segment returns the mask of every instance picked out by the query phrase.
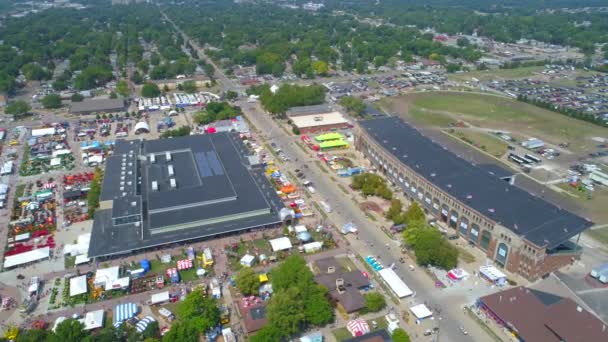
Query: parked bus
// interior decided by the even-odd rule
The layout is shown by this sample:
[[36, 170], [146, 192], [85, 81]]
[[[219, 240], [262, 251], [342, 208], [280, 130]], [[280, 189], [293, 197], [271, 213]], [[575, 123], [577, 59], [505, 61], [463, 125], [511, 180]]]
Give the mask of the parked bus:
[[542, 160], [541, 159], [530, 154], [525, 154], [523, 158], [531, 163], [541, 163]]
[[509, 156], [509, 159], [519, 165], [526, 164], [527, 164], [527, 161], [523, 159], [517, 155], [511, 153]]

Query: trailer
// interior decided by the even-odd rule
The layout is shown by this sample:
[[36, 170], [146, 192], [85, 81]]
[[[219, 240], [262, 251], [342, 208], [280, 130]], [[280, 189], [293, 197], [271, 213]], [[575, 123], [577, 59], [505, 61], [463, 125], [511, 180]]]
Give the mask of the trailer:
[[541, 163], [542, 161], [541, 159], [530, 154], [525, 154], [523, 158], [524, 159], [531, 163]]

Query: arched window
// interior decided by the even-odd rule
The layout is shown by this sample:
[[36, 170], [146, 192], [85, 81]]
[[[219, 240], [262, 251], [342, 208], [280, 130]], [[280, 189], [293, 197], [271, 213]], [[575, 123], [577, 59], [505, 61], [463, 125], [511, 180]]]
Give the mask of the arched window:
[[504, 267], [506, 264], [508, 256], [508, 246], [504, 243], [501, 242], [498, 246], [495, 260], [499, 266]]
[[467, 218], [463, 217], [460, 222], [460, 234], [463, 236], [467, 236], [468, 234], [469, 222]]
[[483, 250], [487, 250], [489, 246], [491, 239], [491, 234], [489, 231], [485, 230], [484, 230], [481, 236], [481, 241], [480, 246]]

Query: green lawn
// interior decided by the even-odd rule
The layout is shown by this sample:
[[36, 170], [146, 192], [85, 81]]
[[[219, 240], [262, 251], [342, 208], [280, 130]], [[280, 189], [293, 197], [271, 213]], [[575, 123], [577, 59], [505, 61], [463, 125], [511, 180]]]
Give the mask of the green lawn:
[[481, 81], [504, 79], [514, 79], [530, 77], [542, 71], [545, 68], [541, 66], [532, 66], [530, 67], [526, 67], [511, 69], [486, 70], [484, 71], [474, 71], [470, 72], [449, 74], [447, 79], [455, 81], [470, 81], [475, 78]]
[[503, 156], [508, 151], [508, 144], [499, 138], [486, 133], [472, 131], [464, 129], [454, 129], [446, 131], [456, 138], [492, 155], [499, 158]]
[[423, 125], [444, 127], [457, 120], [462, 120], [476, 126], [532, 136], [557, 144], [567, 141], [571, 144], [569, 148], [575, 152], [588, 151], [596, 146], [589, 138], [597, 136], [602, 137], [608, 135], [608, 129], [575, 119], [508, 98], [492, 95], [462, 92], [425, 92], [392, 98], [383, 102], [385, 108], [408, 116]]

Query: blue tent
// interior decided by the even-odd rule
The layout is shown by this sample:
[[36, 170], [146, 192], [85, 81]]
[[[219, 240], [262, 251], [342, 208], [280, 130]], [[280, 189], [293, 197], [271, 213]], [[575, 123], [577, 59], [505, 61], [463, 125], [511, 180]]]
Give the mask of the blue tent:
[[142, 259], [140, 263], [142, 268], [144, 269], [144, 272], [148, 272], [150, 270], [151, 266], [149, 260], [145, 259]]
[[136, 315], [138, 311], [138, 306], [134, 303], [124, 303], [126, 304], [116, 305], [114, 309], [114, 323], [120, 323], [124, 321], [132, 318]]
[[297, 234], [297, 238], [302, 241], [306, 242], [311, 240], [312, 238], [311, 234], [308, 232], [301, 232]]
[[136, 326], [135, 326], [137, 331], [141, 333], [143, 333], [149, 324], [155, 321], [155, 319], [149, 316], [146, 316], [146, 317], [137, 322]]

